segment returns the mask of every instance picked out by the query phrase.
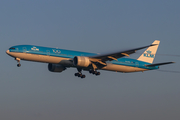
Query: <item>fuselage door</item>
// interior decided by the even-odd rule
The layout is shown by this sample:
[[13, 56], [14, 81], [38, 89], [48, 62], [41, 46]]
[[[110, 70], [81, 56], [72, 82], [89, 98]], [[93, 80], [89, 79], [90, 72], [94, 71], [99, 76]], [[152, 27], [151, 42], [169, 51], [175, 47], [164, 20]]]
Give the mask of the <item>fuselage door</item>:
[[137, 68], [139, 65], [139, 63], [137, 61], [136, 64]]
[[50, 55], [50, 51], [48, 50], [46, 50], [47, 55], [49, 56]]
[[23, 47], [23, 52], [26, 52], [27, 51], [26, 47]]

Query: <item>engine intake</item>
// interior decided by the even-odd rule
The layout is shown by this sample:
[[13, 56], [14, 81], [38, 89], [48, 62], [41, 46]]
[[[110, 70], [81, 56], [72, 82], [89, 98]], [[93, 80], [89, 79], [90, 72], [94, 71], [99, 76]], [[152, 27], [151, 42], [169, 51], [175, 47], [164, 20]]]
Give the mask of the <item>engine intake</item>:
[[66, 68], [63, 66], [62, 65], [49, 63], [48, 66], [48, 70], [52, 72], [61, 72], [65, 70]]
[[76, 66], [81, 67], [88, 67], [91, 63], [91, 62], [88, 57], [76, 56], [75, 56], [73, 60], [73, 64]]

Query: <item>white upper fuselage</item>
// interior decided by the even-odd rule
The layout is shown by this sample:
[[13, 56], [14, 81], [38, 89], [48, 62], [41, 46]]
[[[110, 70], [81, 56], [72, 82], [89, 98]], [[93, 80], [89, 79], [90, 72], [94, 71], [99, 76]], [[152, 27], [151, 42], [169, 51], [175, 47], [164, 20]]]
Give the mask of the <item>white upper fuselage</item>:
[[[38, 62], [50, 63], [55, 64], [59, 64], [65, 67], [78, 67], [73, 64], [73, 58], [76, 56], [81, 56], [90, 57], [98, 55], [99, 54], [83, 52], [68, 50], [53, 48], [36, 46], [32, 45], [18, 45], [12, 47], [6, 51], [7, 54], [15, 58], [17, 58], [21, 60], [33, 61]], [[144, 71], [149, 70], [158, 69], [158, 66], [149, 67], [145, 65], [149, 65], [151, 63], [143, 62], [138, 60], [127, 58], [119, 58], [119, 59], [105, 62], [107, 63], [107, 64], [103, 66], [96, 68], [99, 69], [112, 71], [123, 72], [133, 72]], [[87, 67], [82, 67], [82, 69], [87, 70], [92, 69], [91, 65]]]

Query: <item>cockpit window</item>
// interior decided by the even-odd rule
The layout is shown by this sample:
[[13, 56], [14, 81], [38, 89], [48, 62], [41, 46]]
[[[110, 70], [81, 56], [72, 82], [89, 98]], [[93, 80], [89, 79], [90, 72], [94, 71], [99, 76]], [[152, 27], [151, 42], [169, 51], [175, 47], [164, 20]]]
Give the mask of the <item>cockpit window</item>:
[[16, 49], [12, 47], [9, 49], [14, 49], [12, 50]]

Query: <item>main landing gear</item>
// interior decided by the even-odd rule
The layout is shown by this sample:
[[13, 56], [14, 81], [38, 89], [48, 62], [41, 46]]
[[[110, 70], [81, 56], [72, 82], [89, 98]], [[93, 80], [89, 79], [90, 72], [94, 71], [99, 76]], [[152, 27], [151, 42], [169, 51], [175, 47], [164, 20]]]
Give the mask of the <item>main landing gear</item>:
[[14, 59], [18, 62], [17, 67], [20, 67], [21, 66], [20, 62], [20, 58], [16, 58]]
[[91, 73], [97, 76], [98, 75], [100, 75], [100, 72], [98, 72], [95, 70], [89, 70], [90, 75]]
[[79, 77], [84, 78], [87, 76], [83, 75], [81, 71], [83, 70], [79, 68], [77, 68], [78, 72], [79, 73], [75, 73], [74, 75]]
[[[78, 72], [79, 73], [75, 73], [74, 75], [79, 77], [84, 78], [87, 76], [83, 75], [81, 71], [83, 70], [79, 68], [77, 68]], [[97, 76], [100, 75], [100, 72], [98, 72], [95, 70], [89, 70], [89, 73], [91, 73]]]
[[82, 77], [80, 78], [85, 78], [86, 76], [81, 73], [77, 72], [79, 73], [75, 73], [75, 76]]

